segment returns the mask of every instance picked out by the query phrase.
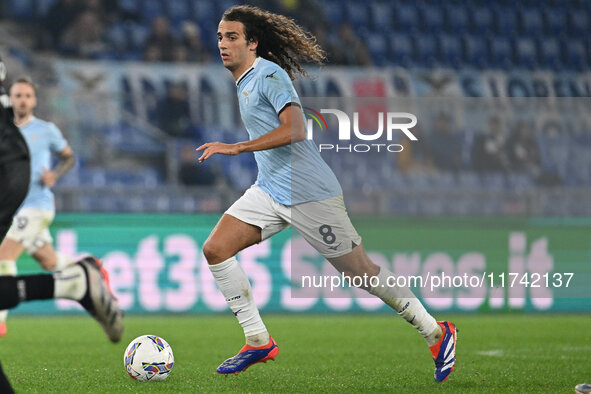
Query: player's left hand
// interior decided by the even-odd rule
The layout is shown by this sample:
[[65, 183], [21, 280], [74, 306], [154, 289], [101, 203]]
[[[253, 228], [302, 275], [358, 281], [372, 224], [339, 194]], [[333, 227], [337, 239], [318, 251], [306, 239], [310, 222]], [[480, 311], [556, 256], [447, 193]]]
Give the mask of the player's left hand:
[[55, 173], [45, 168], [43, 168], [43, 174], [41, 178], [42, 182], [48, 187], [50, 187], [50, 188], [54, 186], [57, 180]]
[[210, 157], [215, 154], [236, 155], [240, 153], [239, 147], [235, 144], [227, 144], [219, 142], [210, 142], [202, 145], [195, 150], [198, 151], [203, 151], [203, 154], [199, 157], [198, 161], [202, 162], [206, 160]]

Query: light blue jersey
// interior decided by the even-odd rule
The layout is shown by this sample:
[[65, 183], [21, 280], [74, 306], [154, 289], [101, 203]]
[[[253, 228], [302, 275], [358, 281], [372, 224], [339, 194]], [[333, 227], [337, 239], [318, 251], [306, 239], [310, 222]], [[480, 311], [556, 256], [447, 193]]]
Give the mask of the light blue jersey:
[[51, 157], [52, 153], [58, 154], [65, 149], [68, 145], [59, 129], [52, 123], [48, 122], [32, 117], [30, 121], [20, 128], [21, 131], [29, 147], [31, 160], [31, 178], [29, 192], [21, 207], [32, 207], [51, 211], [55, 211], [54, 197], [51, 189], [42, 182], [43, 169], [51, 170]]
[[[278, 202], [285, 205], [293, 205], [313, 201], [320, 201], [343, 193], [335, 175], [321, 157], [313, 140], [305, 140], [293, 144], [266, 150], [254, 152], [258, 168], [258, 175], [256, 184], [269, 194]], [[237, 88], [241, 117], [251, 140], [261, 136], [280, 126], [279, 114], [292, 102], [299, 103], [298, 95], [287, 73], [275, 63], [262, 58], [257, 58], [250, 69], [237, 80]]]

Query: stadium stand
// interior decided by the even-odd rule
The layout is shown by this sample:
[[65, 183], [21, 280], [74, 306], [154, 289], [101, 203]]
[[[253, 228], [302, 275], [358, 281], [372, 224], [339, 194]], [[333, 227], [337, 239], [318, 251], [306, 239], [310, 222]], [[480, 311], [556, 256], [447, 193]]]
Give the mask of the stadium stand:
[[[515, 72], [564, 74], [588, 72], [591, 64], [591, 45], [589, 40], [591, 12], [590, 3], [578, 0], [558, 1], [547, 0], [522, 2], [461, 0], [448, 2], [403, 0], [394, 2], [385, 0], [353, 1], [318, 0], [309, 2], [318, 13], [312, 15], [302, 8], [284, 9], [281, 2], [249, 2], [267, 6], [272, 5], [324, 35], [331, 65], [348, 65], [351, 69], [370, 64], [380, 70], [435, 71], [441, 69], [452, 70], [462, 76], [469, 72], [501, 72], [507, 77]], [[92, 152], [83, 157], [77, 169], [58, 188], [62, 210], [89, 209], [93, 211], [194, 210], [199, 205], [161, 190], [178, 186], [177, 172], [179, 144], [188, 143], [195, 145], [210, 140], [235, 141], [237, 117], [222, 126], [212, 121], [219, 98], [214, 94], [215, 88], [199, 81], [200, 93], [211, 92], [197, 101], [190, 93], [183, 99], [190, 114], [181, 131], [171, 136], [157, 112], [172, 81], [156, 85], [147, 77], [138, 81], [123, 78], [117, 82], [125, 93], [118, 103], [125, 115], [117, 123], [101, 124], [96, 140], [104, 149], [102, 159]], [[219, 63], [216, 44], [211, 33], [224, 9], [239, 2], [196, 0], [115, 0], [100, 2], [76, 0], [9, 0], [4, 6], [4, 20], [16, 21], [38, 33], [38, 38], [28, 50], [9, 48], [10, 53], [34, 63], [32, 52], [42, 51], [60, 59], [77, 59], [154, 62], [155, 70], [167, 61], [174, 64], [197, 63], [205, 67], [210, 63]], [[559, 186], [578, 189], [591, 187], [591, 157], [584, 152], [591, 146], [588, 129], [573, 130], [560, 136], [550, 131], [534, 130], [533, 143], [539, 147], [540, 159], [535, 171], [502, 171], [490, 174], [476, 171], [472, 164], [473, 143], [485, 129], [468, 130], [459, 120], [453, 124], [461, 158], [457, 168], [441, 168], [434, 159], [435, 149], [424, 148], [419, 158], [421, 170], [408, 173], [394, 160], [385, 161], [372, 157], [360, 164], [341, 157], [327, 157], [329, 164], [348, 177], [340, 177], [344, 188], [358, 188], [369, 194], [385, 185], [396, 192], [391, 206], [396, 212], [432, 214], [474, 212], [484, 205], [492, 211], [483, 214], [503, 212], [503, 206], [515, 194], [531, 193], [541, 187]], [[245, 155], [236, 160], [215, 160], [223, 191], [244, 189], [257, 177], [253, 157]], [[101, 41], [70, 44], [64, 38], [80, 19], [89, 13], [95, 17]], [[72, 203], [75, 188], [102, 189], [131, 187], [154, 191], [140, 197], [127, 200], [119, 195], [97, 197], [88, 193], [77, 203]], [[475, 195], [487, 190], [508, 197], [490, 205], [469, 201], [465, 195], [457, 196], [458, 190]], [[413, 201], [415, 194], [436, 191], [457, 195], [446, 203], [430, 205], [429, 200]], [[563, 89], [589, 97], [589, 86], [578, 85], [566, 76], [564, 86], [555, 84], [558, 97]], [[57, 30], [44, 23], [48, 15], [61, 12], [66, 25]], [[504, 132], [508, 138], [516, 119], [508, 119]], [[376, 167], [381, 177], [368, 179], [366, 173]], [[122, 155], [136, 161], [120, 163], [117, 159]], [[480, 91], [488, 89], [494, 94], [496, 87], [479, 86]], [[542, 204], [540, 209], [563, 212]], [[398, 81], [405, 90], [415, 86]], [[376, 207], [390, 206], [387, 200]]]

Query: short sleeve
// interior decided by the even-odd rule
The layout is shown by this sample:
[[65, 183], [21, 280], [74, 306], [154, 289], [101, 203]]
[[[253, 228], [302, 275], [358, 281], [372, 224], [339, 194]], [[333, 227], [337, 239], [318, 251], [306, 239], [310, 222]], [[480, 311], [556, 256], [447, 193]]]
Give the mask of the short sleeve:
[[52, 123], [49, 123], [50, 148], [53, 153], [57, 153], [61, 152], [68, 146], [68, 142], [63, 136], [60, 130]]
[[262, 91], [264, 95], [271, 104], [278, 115], [289, 103], [296, 103], [300, 106], [300, 101], [292, 82], [287, 73], [281, 69], [271, 69], [261, 74], [262, 82]]

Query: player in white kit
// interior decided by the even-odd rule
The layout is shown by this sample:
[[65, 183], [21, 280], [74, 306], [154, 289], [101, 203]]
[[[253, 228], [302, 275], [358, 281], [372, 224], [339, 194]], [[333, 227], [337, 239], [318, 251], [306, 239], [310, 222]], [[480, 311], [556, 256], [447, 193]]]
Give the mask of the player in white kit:
[[359, 236], [349, 220], [338, 180], [321, 157], [313, 141], [305, 139], [304, 117], [297, 94], [291, 81], [295, 73], [306, 74], [298, 62], [303, 60], [321, 63], [325, 55], [314, 39], [290, 19], [249, 6], [237, 6], [226, 10], [218, 27], [218, 44], [223, 64], [235, 77], [241, 116], [250, 137], [249, 141], [227, 144], [217, 142], [207, 143], [196, 149], [203, 152], [199, 161], [205, 161], [214, 154], [235, 155], [245, 152], [254, 152], [258, 168], [257, 182], [229, 208], [216, 225], [202, 248], [216, 282], [245, 333], [246, 344], [237, 355], [223, 362], [217, 369], [220, 374], [239, 373], [253, 364], [276, 358], [279, 349], [273, 338], [268, 333], [253, 299], [250, 284], [235, 256], [238, 252], [275, 234], [291, 225], [339, 271], [349, 277], [377, 277], [381, 285], [364, 289], [380, 298], [409, 322], [422, 334], [431, 350], [435, 364], [435, 381], [444, 381], [455, 366], [456, 327], [452, 322], [437, 322], [408, 288], [386, 286], [387, 278], [393, 274], [373, 263], [365, 252]]

